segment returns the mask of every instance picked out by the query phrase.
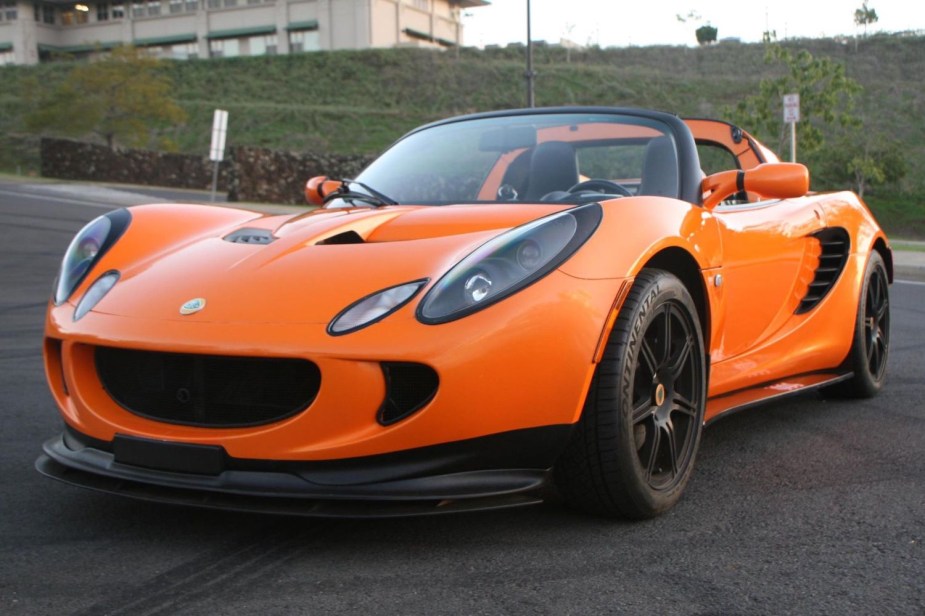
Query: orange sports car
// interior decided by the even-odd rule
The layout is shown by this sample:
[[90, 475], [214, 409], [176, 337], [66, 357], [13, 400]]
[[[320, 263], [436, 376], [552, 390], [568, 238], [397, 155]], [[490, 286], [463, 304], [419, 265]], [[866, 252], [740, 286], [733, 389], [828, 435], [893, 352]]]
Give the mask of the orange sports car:
[[36, 466], [42, 473], [73, 484], [145, 499], [204, 506], [324, 516], [385, 516], [470, 510], [533, 503], [555, 493], [573, 507], [600, 514], [644, 519], [666, 511], [678, 500], [692, 473], [703, 427], [725, 413], [812, 389], [840, 396], [872, 397], [883, 385], [889, 348], [891, 248], [868, 208], [853, 193], [810, 194], [807, 168], [782, 161], [738, 126], [636, 109], [567, 107], [483, 113], [439, 121], [408, 133], [354, 179], [312, 178], [305, 187], [308, 200], [322, 207], [297, 215], [269, 215], [238, 209], [185, 204], [150, 205], [108, 212], [81, 229], [66, 251], [47, 312], [44, 351], [47, 380], [65, 422], [64, 433], [47, 442]]

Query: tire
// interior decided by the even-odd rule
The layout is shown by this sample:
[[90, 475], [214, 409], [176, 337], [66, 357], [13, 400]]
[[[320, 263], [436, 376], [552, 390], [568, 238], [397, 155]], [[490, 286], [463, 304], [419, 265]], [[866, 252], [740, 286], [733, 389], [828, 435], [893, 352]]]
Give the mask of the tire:
[[690, 294], [678, 278], [663, 270], [645, 269], [639, 274], [623, 305], [594, 376], [581, 417], [553, 472], [558, 491], [568, 505], [595, 514], [637, 519], [652, 518], [670, 509], [679, 499], [691, 474], [702, 434], [706, 387], [703, 339], [696, 309]]
[[890, 311], [888, 275], [883, 259], [878, 252], [872, 251], [866, 267], [859, 300], [852, 346], [845, 364], [853, 373], [851, 378], [825, 389], [823, 393], [830, 397], [853, 398], [869, 398], [875, 396], [882, 388], [885, 381], [890, 337]]

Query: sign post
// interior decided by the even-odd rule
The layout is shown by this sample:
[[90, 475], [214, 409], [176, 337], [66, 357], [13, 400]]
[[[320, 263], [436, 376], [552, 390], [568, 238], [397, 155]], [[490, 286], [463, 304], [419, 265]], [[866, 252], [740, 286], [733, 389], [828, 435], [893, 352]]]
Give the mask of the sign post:
[[800, 121], [800, 95], [797, 93], [783, 95], [783, 121], [790, 124], [791, 140], [791, 162], [796, 162], [796, 123]]
[[216, 109], [214, 113], [213, 124], [209, 157], [213, 164], [213, 173], [211, 197], [211, 201], [214, 202], [216, 193], [218, 177], [219, 165], [223, 161], [227, 130], [228, 112], [224, 110]]

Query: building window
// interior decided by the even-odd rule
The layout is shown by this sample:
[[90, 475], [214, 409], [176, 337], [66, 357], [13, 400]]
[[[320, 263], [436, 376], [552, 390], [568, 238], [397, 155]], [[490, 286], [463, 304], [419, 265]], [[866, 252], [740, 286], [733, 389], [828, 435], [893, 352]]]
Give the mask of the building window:
[[251, 37], [248, 42], [248, 52], [250, 56], [269, 55], [275, 55], [277, 52], [278, 42], [276, 33], [271, 35], [264, 35]]
[[89, 19], [89, 6], [82, 4], [76, 4], [73, 9], [68, 9], [60, 12], [60, 21], [61, 25], [68, 26], [88, 23]]
[[413, 0], [412, 5], [419, 10], [428, 11], [430, 10], [430, 0]]
[[172, 14], [177, 14], [183, 12], [184, 8], [184, 0], [169, 0], [169, 12]]
[[17, 9], [16, 0], [2, 0], [0, 3], [0, 21], [6, 20], [7, 21], [13, 21], [17, 19]]
[[40, 11], [37, 5], [35, 11], [36, 20], [46, 24], [54, 25], [56, 23], [55, 16], [55, 8], [51, 5], [43, 4]]
[[134, 0], [132, 7], [132, 17], [143, 17], [145, 14], [145, 3], [141, 0]]
[[125, 16], [125, 10], [123, 0], [114, 0], [111, 4], [111, 18], [115, 20], [116, 19], [123, 19]]
[[185, 0], [185, 6], [187, 12], [194, 12], [198, 11], [199, 4], [198, 0]]
[[296, 53], [314, 51], [320, 50], [320, 38], [317, 30], [301, 30], [299, 31], [293, 31], [289, 33], [290, 53]]
[[97, 14], [96, 19], [98, 22], [107, 21], [109, 20], [109, 7], [108, 3], [98, 3], [97, 6]]
[[15, 60], [15, 58], [12, 50], [8, 50], [6, 51], [0, 52], [0, 65], [13, 64]]
[[240, 44], [238, 39], [235, 39], [222, 39], [210, 41], [210, 56], [215, 58], [222, 57], [235, 57], [240, 55]]
[[198, 57], [198, 43], [194, 42], [182, 44], [173, 45], [171, 49], [171, 57], [174, 59], [194, 59]]
[[147, 16], [157, 16], [161, 14], [161, 4], [160, 0], [148, 0], [147, 7]]
[[227, 7], [233, 7], [237, 6], [238, 2], [238, 0], [224, 0], [224, 6]]

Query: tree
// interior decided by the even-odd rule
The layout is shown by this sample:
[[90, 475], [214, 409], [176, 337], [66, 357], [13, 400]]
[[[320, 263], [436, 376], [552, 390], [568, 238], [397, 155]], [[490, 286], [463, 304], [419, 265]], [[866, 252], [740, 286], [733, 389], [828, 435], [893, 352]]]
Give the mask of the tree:
[[[716, 42], [718, 30], [708, 22], [706, 24], [699, 27], [695, 30], [695, 35], [697, 40], [700, 45], [707, 45]], [[695, 11], [690, 11], [687, 15], [676, 14], [677, 21], [684, 23], [690, 22], [694, 24], [701, 22], [703, 18], [700, 14]]]
[[707, 45], [716, 42], [717, 39], [718, 29], [710, 24], [706, 24], [698, 28], [695, 32], [697, 41], [701, 45]]
[[875, 10], [869, 7], [867, 2], [864, 1], [861, 8], [857, 9], [854, 14], [855, 25], [864, 27], [864, 36], [867, 37], [867, 26], [877, 22], [879, 18]]
[[172, 142], [163, 133], [186, 122], [186, 114], [171, 97], [172, 81], [163, 71], [161, 61], [146, 55], [135, 47], [121, 45], [104, 58], [74, 67], [60, 86], [35, 101], [34, 111], [27, 116], [26, 125], [31, 130], [43, 132], [49, 130], [76, 136], [95, 134], [111, 148], [118, 143], [136, 147], [155, 145], [173, 150]]
[[863, 197], [868, 190], [879, 185], [896, 183], [904, 178], [908, 170], [908, 166], [903, 147], [896, 141], [877, 136], [862, 127], [848, 132], [838, 139], [833, 147], [820, 151], [814, 163], [814, 183], [829, 188], [833, 188], [850, 184], [853, 190]]
[[819, 149], [824, 145], [824, 128], [832, 127], [845, 129], [857, 125], [857, 120], [852, 114], [855, 98], [862, 90], [861, 85], [846, 75], [844, 66], [828, 58], [815, 58], [806, 49], [795, 53], [791, 50], [775, 44], [768, 46], [765, 57], [766, 63], [782, 65], [783, 73], [780, 77], [763, 79], [759, 85], [759, 93], [742, 100], [735, 109], [727, 109], [727, 115], [735, 122], [751, 128], [758, 138], [768, 143], [778, 142], [777, 151], [783, 151], [786, 146], [788, 132], [782, 118], [782, 98], [784, 94], [796, 93], [800, 94], [801, 120], [796, 127], [801, 151], [806, 156]]

